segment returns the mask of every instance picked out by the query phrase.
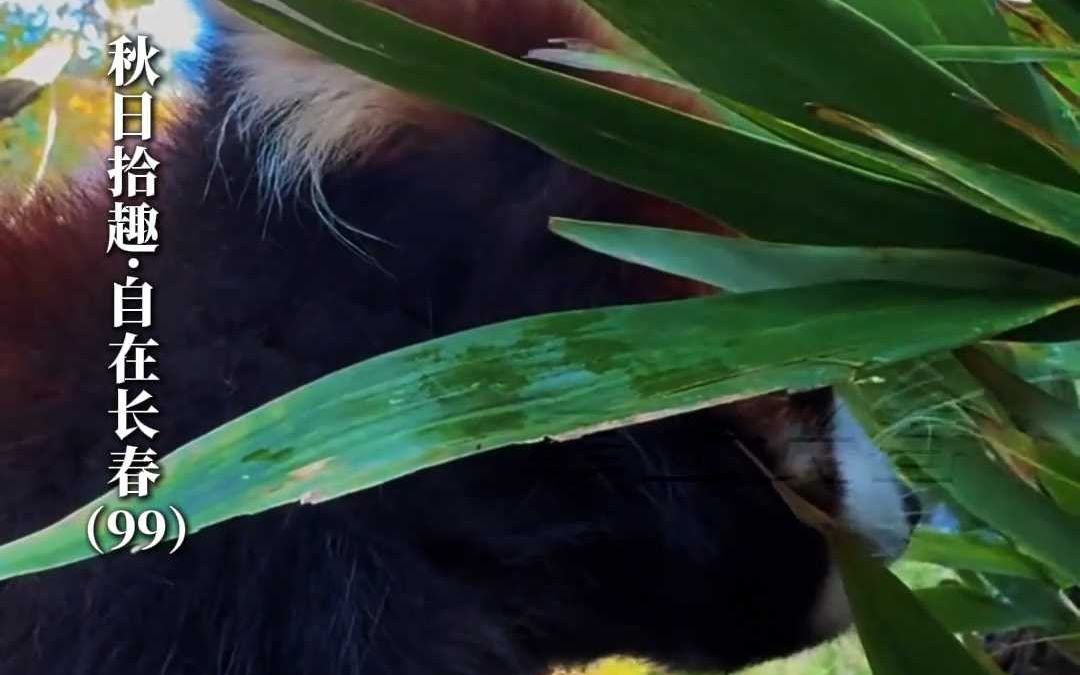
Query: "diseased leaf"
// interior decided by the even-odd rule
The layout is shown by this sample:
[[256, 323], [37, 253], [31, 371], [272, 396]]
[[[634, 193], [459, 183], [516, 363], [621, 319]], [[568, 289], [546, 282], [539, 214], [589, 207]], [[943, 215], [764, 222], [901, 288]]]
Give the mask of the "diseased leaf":
[[[849, 378], [868, 366], [890, 363], [984, 338], [1080, 302], [1080, 298], [1058, 298], [1007, 291], [966, 291], [883, 283], [852, 283], [555, 314], [488, 326], [382, 355], [325, 377], [285, 395], [181, 447], [161, 461], [164, 479], [140, 508], [180, 507], [192, 533], [227, 519], [298, 501], [307, 503], [328, 500], [433, 465], [505, 445], [567, 438], [713, 405], [786, 387], [807, 388]], [[0, 548], [0, 579], [45, 569], [91, 557], [85, 530], [89, 514], [98, 506], [117, 507], [118, 500], [110, 493], [45, 529]]]
[[1021, 477], [1046, 490], [1061, 509], [1074, 516], [1080, 517], [1080, 457], [1052, 442], [1032, 437], [1018, 430], [985, 419], [980, 421], [980, 430], [984, 438]]

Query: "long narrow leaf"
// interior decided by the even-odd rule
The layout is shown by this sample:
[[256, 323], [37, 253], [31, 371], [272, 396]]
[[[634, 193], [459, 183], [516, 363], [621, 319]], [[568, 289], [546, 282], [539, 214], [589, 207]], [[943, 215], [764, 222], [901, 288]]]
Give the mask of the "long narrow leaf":
[[1080, 393], [1077, 388], [1080, 381], [1080, 342], [1069, 342], [1045, 344], [1028, 344], [1004, 342], [994, 342], [981, 345], [981, 350], [1011, 372], [1069, 405], [1080, 406]]
[[625, 260], [737, 292], [773, 289], [852, 280], [873, 280], [921, 283], [959, 288], [1011, 288], [1049, 291], [1080, 287], [1080, 279], [1005, 259], [969, 252], [918, 249], [793, 245], [719, 236], [687, 231], [562, 219], [554, 219], [550, 228], [557, 234], [591, 249]]
[[[823, 135], [710, 91], [708, 103], [716, 118], [726, 125], [775, 141], [787, 141], [799, 147], [867, 171], [876, 176], [900, 181], [910, 187], [924, 187], [921, 167], [898, 156], [887, 155], [876, 149]], [[528, 57], [540, 61], [586, 70], [613, 73], [643, 78], [696, 91], [700, 90], [667, 69], [658, 67], [649, 62], [641, 62], [610, 51], [583, 49], [579, 44], [563, 48], [536, 49], [529, 52]]]
[[958, 358], [1003, 404], [1019, 425], [1030, 433], [1044, 437], [1054, 441], [1080, 459], [1080, 408], [1066, 404], [1009, 372], [977, 349], [972, 348], [958, 351]]
[[[1080, 187], [1080, 178], [1044, 147], [999, 123], [986, 110], [991, 101], [966, 82], [929, 59], [881, 25], [841, 0], [805, 0], [794, 4], [753, 0], [686, 3], [673, 12], [668, 5], [647, 0], [587, 0], [595, 9], [702, 91], [741, 101], [796, 123], [809, 122], [804, 108], [807, 102], [822, 102], [929, 141], [963, 155], [1059, 186]], [[763, 36], [768, 36], [768, 48], [762, 48]]]
[[[892, 362], [986, 337], [1080, 302], [1007, 292], [968, 292], [864, 282], [540, 316], [486, 327], [390, 353], [332, 374], [265, 405], [176, 450], [161, 464], [165, 479], [141, 508], [180, 507], [192, 532], [233, 517], [289, 503], [327, 500], [436, 464], [504, 445], [569, 437], [721, 403], [785, 387], [805, 388], [848, 378], [868, 365]], [[0, 548], [0, 579], [82, 560], [92, 555], [85, 536], [86, 518], [97, 506], [117, 507], [116, 498], [108, 494], [48, 528]]]
[[877, 442], [899, 461], [912, 462], [964, 509], [1012, 539], [1022, 551], [1050, 567], [1053, 575], [1080, 582], [1080, 520], [1066, 513], [1011, 474], [1001, 462], [996, 462], [978, 434], [978, 427], [969, 414], [990, 409], [975, 397], [986, 393], [954, 357], [942, 353], [930, 359], [881, 368], [852, 383], [839, 385], [861, 420], [872, 431]]
[[916, 672], [931, 675], [987, 675], [985, 671], [922, 603], [918, 601], [908, 588], [850, 537], [834, 535], [830, 538], [831, 549], [843, 575], [845, 588], [854, 616], [859, 636], [875, 675], [911, 675]]
[[1036, 562], [1016, 550], [1006, 542], [996, 542], [974, 534], [954, 534], [924, 529], [915, 532], [903, 559], [936, 564], [956, 569], [1024, 577], [1039, 580], [1047, 580], [1047, 572]]
[[1080, 49], [1071, 49], [1023, 46], [938, 45], [928, 45], [919, 48], [923, 54], [939, 62], [966, 62], [1007, 64], [1030, 63], [1080, 60]]
[[[838, 111], [822, 108], [817, 111], [821, 117], [866, 134], [928, 166], [960, 185], [963, 189], [955, 189], [951, 183], [942, 183], [943, 187], [976, 206], [998, 215], [1005, 210], [1014, 212], [1016, 222], [1049, 235], [1062, 238], [1080, 246], [1080, 193], [1037, 182], [990, 165], [976, 163], [948, 151]], [[1074, 150], [1075, 155], [1080, 159], [1080, 150]]]
[[1059, 25], [1067, 31], [1075, 41], [1080, 41], [1080, 8], [1074, 0], [1038, 0], [1037, 5]]
[[938, 620], [952, 632], [997, 632], [1021, 628], [1036, 627], [1055, 629], [1060, 626], [1055, 615], [1044, 615], [1026, 611], [1022, 608], [1010, 605], [955, 583], [947, 583], [932, 588], [915, 590], [915, 595]]
[[[980, 47], [1009, 45], [1012, 41], [1010, 31], [994, 0], [958, 0], [947, 2], [936, 0], [910, 0], [903, 2], [888, 0], [847, 0], [852, 6], [886, 27], [907, 43], [917, 47], [926, 56], [932, 56], [924, 51], [927, 47], [959, 45]], [[1061, 107], [1053, 93], [1030, 67], [1002, 68], [996, 65], [959, 61], [939, 62], [943, 67], [968, 83], [997, 105], [1034, 125], [1062, 138], [1079, 142], [1077, 126], [1060, 112]]]
[[418, 25], [388, 11], [362, 2], [342, 3], [335, 0], [264, 0], [226, 0], [227, 4], [259, 23], [339, 62], [385, 83], [435, 100], [521, 134], [559, 156], [604, 177], [692, 206], [756, 237], [800, 243], [834, 243], [962, 248], [1006, 255], [1067, 270], [1080, 267], [1080, 254], [1048, 238], [1024, 232], [945, 198], [874, 179], [837, 162], [687, 116], [562, 75], [504, 57]]

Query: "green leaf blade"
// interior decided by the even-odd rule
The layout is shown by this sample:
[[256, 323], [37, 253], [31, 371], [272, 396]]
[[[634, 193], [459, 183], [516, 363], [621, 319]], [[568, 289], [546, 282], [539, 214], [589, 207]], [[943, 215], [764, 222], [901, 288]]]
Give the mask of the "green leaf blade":
[[[804, 108], [808, 101], [838, 107], [875, 122], [927, 140], [965, 156], [1063, 187], [1080, 187], [1080, 178], [1059, 158], [1038, 143], [996, 121], [986, 110], [991, 101], [962, 79], [934, 63], [883, 26], [841, 0], [816, 0], [794, 4], [738, 0], [693, 3], [674, 13], [667, 6], [640, 0], [588, 0], [589, 4], [699, 89], [743, 102], [798, 124], [809, 121]], [[762, 35], [770, 35], [769, 50], [759, 47]], [[888, 73], [889, 86], [882, 86], [882, 73]]]
[[[567, 161], [613, 181], [659, 195], [714, 216], [754, 237], [800, 243], [833, 243], [964, 248], [1013, 256], [1069, 270], [1080, 266], [1080, 253], [1046, 237], [1032, 235], [945, 197], [875, 179], [836, 161], [685, 115], [505, 57], [424, 28], [390, 12], [364, 3], [341, 3], [334, 0], [286, 0], [290, 15], [251, 0], [227, 0], [226, 4], [275, 31], [379, 81], [434, 100], [520, 134]], [[774, 198], [782, 184], [786, 198]]]
[[889, 281], [973, 289], [1007, 288], [1052, 291], [1080, 287], [1080, 279], [1002, 258], [960, 251], [890, 248], [796, 245], [719, 236], [688, 231], [563, 219], [552, 220], [551, 229], [561, 236], [601, 253], [735, 292], [743, 292], [857, 280]]
[[985, 671], [905, 585], [850, 537], [834, 535], [830, 537], [831, 549], [843, 576], [845, 590], [853, 612], [859, 636], [875, 675], [910, 675], [914, 672], [941, 675], [987, 675]]

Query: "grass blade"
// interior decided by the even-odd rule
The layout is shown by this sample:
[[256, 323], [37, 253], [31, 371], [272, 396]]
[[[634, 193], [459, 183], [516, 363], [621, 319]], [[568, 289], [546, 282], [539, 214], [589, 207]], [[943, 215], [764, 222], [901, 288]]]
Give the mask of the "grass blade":
[[955, 633], [966, 632], [990, 633], [1030, 627], [1037, 627], [1054, 629], [1060, 626], [1057, 617], [1029, 612], [953, 582], [914, 591], [916, 597], [948, 630]]

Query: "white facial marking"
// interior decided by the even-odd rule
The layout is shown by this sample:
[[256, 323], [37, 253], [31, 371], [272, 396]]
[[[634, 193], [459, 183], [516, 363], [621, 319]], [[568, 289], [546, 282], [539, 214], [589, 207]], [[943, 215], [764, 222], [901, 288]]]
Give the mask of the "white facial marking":
[[904, 550], [911, 532], [911, 526], [906, 516], [903, 489], [888, 458], [878, 449], [857, 421], [846, 404], [838, 398], [833, 424], [833, 441], [834, 455], [842, 487], [842, 501], [838, 515], [845, 524], [874, 547], [877, 554], [889, 561], [895, 560]]

